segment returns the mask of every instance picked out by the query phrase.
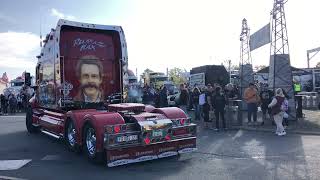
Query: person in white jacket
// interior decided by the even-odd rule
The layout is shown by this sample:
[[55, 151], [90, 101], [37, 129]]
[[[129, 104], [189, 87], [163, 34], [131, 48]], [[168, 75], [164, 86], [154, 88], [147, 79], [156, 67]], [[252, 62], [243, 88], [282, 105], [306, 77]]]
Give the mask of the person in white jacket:
[[268, 106], [270, 109], [271, 107], [271, 114], [273, 115], [274, 119], [275, 122], [277, 127], [276, 132], [277, 135], [281, 136], [286, 135], [286, 133], [282, 124], [283, 118], [284, 113], [281, 108], [283, 101], [284, 103], [285, 97], [281, 88], [277, 88], [279, 89], [276, 89], [275, 96], [272, 100], [272, 101]]

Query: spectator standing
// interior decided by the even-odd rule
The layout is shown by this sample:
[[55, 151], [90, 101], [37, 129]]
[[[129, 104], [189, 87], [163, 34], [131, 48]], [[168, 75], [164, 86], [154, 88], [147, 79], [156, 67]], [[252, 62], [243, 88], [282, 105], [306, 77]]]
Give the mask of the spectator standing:
[[160, 103], [160, 107], [168, 107], [168, 101], [167, 96], [168, 98], [168, 92], [166, 86], [163, 86], [160, 92], [159, 99]]
[[226, 123], [224, 115], [225, 108], [226, 102], [226, 98], [222, 91], [221, 92], [221, 87], [216, 87], [215, 95], [213, 97], [213, 107], [215, 111], [216, 123], [216, 128], [213, 130], [219, 130], [219, 123], [220, 117], [221, 117], [224, 130], [225, 128], [226, 130]]
[[20, 92], [17, 96], [17, 110], [18, 112], [22, 112], [22, 108], [23, 110], [22, 105], [22, 100]]
[[209, 102], [210, 98], [206, 97], [208, 96], [208, 91], [206, 87], [204, 87], [203, 90], [202, 94], [199, 97], [199, 101], [204, 101], [200, 103], [203, 103], [202, 107], [203, 111], [204, 124], [204, 128], [209, 128], [209, 124], [211, 120], [210, 119], [209, 112], [210, 114], [210, 106], [211, 106]]
[[185, 86], [184, 84], [180, 84], [180, 89], [179, 106], [187, 115], [187, 108], [189, 101], [189, 96], [188, 91]]
[[200, 112], [200, 116], [201, 118], [205, 117], [203, 115], [203, 109], [204, 105], [206, 102], [206, 94], [205, 96], [206, 91], [206, 87], [203, 87], [201, 90], [199, 97], [199, 102]]
[[17, 100], [14, 94], [11, 94], [9, 97], [9, 104], [10, 112], [11, 114], [15, 114], [16, 113], [17, 101]]
[[264, 124], [267, 118], [267, 111], [269, 115], [270, 118], [271, 116], [271, 109], [267, 106], [271, 103], [273, 95], [272, 91], [268, 90], [267, 86], [266, 84], [261, 86], [261, 90], [260, 95], [261, 103], [262, 117], [262, 121], [261, 125], [265, 125]]
[[251, 120], [252, 114], [253, 116], [253, 121], [255, 125], [257, 122], [257, 105], [260, 99], [258, 93], [258, 92], [254, 84], [252, 83], [250, 83], [248, 88], [245, 89], [244, 96], [244, 100], [246, 101], [248, 109], [248, 125], [252, 125]]
[[3, 95], [2, 102], [1, 100], [2, 106], [1, 104], [3, 115], [8, 115], [8, 100], [7, 96]]
[[159, 89], [155, 89], [154, 95], [152, 96], [151, 100], [153, 100], [153, 105], [154, 103], [155, 107], [160, 107], [160, 90]]
[[271, 112], [272, 114], [277, 127], [276, 130], [276, 134], [279, 136], [287, 135], [282, 124], [284, 112], [281, 109], [282, 103], [284, 102], [285, 98], [284, 96], [281, 88], [278, 88], [275, 93], [276, 94], [272, 101], [268, 106], [270, 109], [271, 107]]
[[290, 97], [288, 95], [284, 89], [282, 89], [283, 94], [285, 98], [284, 103], [283, 101], [282, 108], [281, 106], [283, 113], [284, 111], [283, 120], [283, 124], [284, 126], [288, 126], [289, 124], [289, 120], [288, 122], [289, 117], [288, 113], [289, 109], [289, 103], [288, 101]]
[[153, 104], [153, 98], [149, 87], [147, 86], [145, 86], [143, 90], [143, 96], [142, 94], [143, 103], [146, 104]]
[[5, 110], [4, 111], [5, 104], [5, 97], [2, 93], [0, 96], [1, 107], [1, 111], [4, 116]]
[[196, 120], [200, 120], [200, 108], [199, 101], [200, 91], [198, 87], [195, 87], [193, 90], [192, 95], [192, 99], [193, 103], [192, 104], [194, 105], [195, 119]]
[[193, 91], [191, 86], [189, 85], [191, 84], [187, 84], [185, 85], [188, 93], [188, 100], [189, 98], [188, 104], [188, 108], [187, 106], [188, 111], [189, 111], [193, 110], [194, 106], [192, 99], [192, 95]]
[[228, 98], [230, 100], [235, 100], [239, 98], [238, 92], [236, 90], [232, 84], [227, 84], [225, 88], [225, 92], [224, 90], [226, 98]]
[[239, 99], [240, 96], [238, 90], [237, 92], [236, 86], [231, 84], [232, 83], [230, 83], [225, 86], [225, 88], [224, 93], [226, 97], [228, 105], [231, 106], [237, 106], [238, 104], [235, 100]]
[[206, 98], [207, 103], [208, 101], [209, 107], [209, 118], [210, 120], [208, 121], [212, 122], [214, 114], [214, 113], [213, 109], [214, 111], [212, 104], [213, 106], [213, 97], [215, 94], [215, 89], [210, 83], [207, 85]]

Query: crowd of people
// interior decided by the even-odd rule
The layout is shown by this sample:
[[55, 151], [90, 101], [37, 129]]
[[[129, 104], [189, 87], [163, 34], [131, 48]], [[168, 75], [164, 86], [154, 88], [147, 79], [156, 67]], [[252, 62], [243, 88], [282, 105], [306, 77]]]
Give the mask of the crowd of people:
[[[198, 87], [196, 84], [192, 87], [188, 84], [180, 84], [180, 92], [177, 98], [176, 105], [186, 113], [188, 114], [190, 110], [194, 111], [194, 121], [203, 121], [205, 128], [210, 128], [215, 130], [226, 129], [226, 122], [225, 115], [226, 105], [238, 105], [235, 100], [242, 100], [246, 102], [248, 114], [248, 125], [258, 125], [257, 116], [258, 107], [260, 107], [262, 112], [262, 121], [260, 125], [264, 125], [268, 119], [275, 123], [277, 127], [276, 134], [281, 136], [286, 134], [283, 125], [288, 126], [288, 101], [289, 97], [283, 89], [270, 90], [266, 84], [256, 84], [250, 83], [248, 88], [245, 89], [242, 98], [239, 88], [233, 84], [229, 84], [222, 86], [216, 82], [214, 85], [208, 84], [202, 87]], [[15, 114], [17, 112], [25, 112], [28, 101], [31, 97], [30, 89], [24, 86], [18, 94], [10, 93], [0, 95], [1, 104], [1, 115]], [[162, 86], [160, 89], [156, 89], [146, 85], [136, 93], [141, 95], [142, 103], [152, 105], [156, 107], [168, 107], [168, 95], [173, 93], [168, 90], [166, 86]], [[211, 125], [213, 121], [215, 117], [215, 126]], [[221, 128], [220, 121], [222, 121], [222, 126]]]
[[286, 134], [284, 126], [288, 126], [288, 110], [289, 112], [288, 101], [289, 97], [284, 89], [278, 88], [274, 92], [268, 88], [267, 84], [263, 84], [259, 89], [252, 83], [250, 83], [248, 88], [244, 92], [244, 96], [243, 98], [247, 104], [248, 116], [248, 125], [257, 124], [257, 110], [259, 105], [261, 107], [262, 115], [262, 121], [261, 125], [264, 125], [268, 114], [269, 118], [268, 119], [275, 123], [277, 128], [276, 133], [277, 135], [282, 136]]
[[20, 91], [19, 93], [15, 94], [14, 92], [10, 92], [10, 91], [0, 95], [0, 104], [1, 112], [0, 114], [3, 115], [14, 114], [18, 112], [25, 112], [28, 102], [31, 97], [31, 95], [30, 91], [28, 87], [24, 86]]
[[[180, 93], [177, 98], [176, 105], [177, 106], [187, 113], [191, 110], [194, 110], [195, 116], [194, 115], [196, 121], [202, 119], [203, 119], [206, 127], [208, 127], [211, 121], [210, 117], [210, 112], [214, 111], [216, 118], [217, 119], [221, 119], [223, 128], [226, 128], [226, 124], [224, 116], [224, 112], [225, 106], [228, 100], [237, 100], [240, 96], [238, 87], [234, 85], [230, 84], [226, 85], [223, 89], [219, 84], [215, 83], [213, 86], [209, 84], [203, 87], [199, 87], [195, 84], [192, 88], [189, 84], [185, 83], [180, 85]], [[168, 97], [169, 93], [166, 87], [164, 86], [159, 89], [155, 89], [146, 85], [143, 90], [142, 100], [144, 104], [148, 104], [152, 105], [156, 107], [168, 107]], [[216, 129], [219, 129], [219, 120], [216, 120]]]
[[[258, 84], [250, 83], [248, 89], [247, 87], [241, 97], [239, 88], [233, 84], [228, 84], [224, 86], [217, 83], [211, 85], [210, 83], [203, 87], [199, 87], [195, 85], [192, 87], [187, 84], [181, 84], [179, 97], [176, 105], [186, 113], [190, 113], [192, 109], [194, 113], [194, 121], [203, 121], [205, 128], [209, 128], [217, 131], [223, 129], [227, 129], [226, 124], [225, 111], [228, 104], [232, 106], [237, 104], [242, 101], [234, 101], [237, 100], [241, 100], [245, 102], [247, 111], [248, 125], [259, 125], [263, 126], [267, 120], [272, 121], [272, 124], [277, 126], [276, 134], [281, 136], [286, 134], [284, 126], [288, 126], [288, 100], [289, 98], [286, 92], [282, 89], [276, 89], [275, 92], [269, 89], [267, 84], [257, 83]], [[147, 86], [145, 86], [142, 91], [142, 100], [144, 104], [149, 104], [158, 107], [168, 107], [168, 90], [164, 87], [157, 89]], [[262, 112], [262, 122], [257, 123], [257, 114], [259, 106]], [[215, 119], [215, 124], [212, 124], [214, 117]]]

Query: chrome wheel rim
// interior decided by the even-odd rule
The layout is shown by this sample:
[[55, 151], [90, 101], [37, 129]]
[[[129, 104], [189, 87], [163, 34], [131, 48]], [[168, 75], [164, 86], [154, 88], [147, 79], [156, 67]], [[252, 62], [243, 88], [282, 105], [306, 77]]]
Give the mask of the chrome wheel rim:
[[75, 141], [76, 134], [75, 136], [76, 132], [76, 131], [73, 125], [73, 123], [69, 123], [68, 129], [67, 132], [68, 140], [69, 144], [73, 147], [75, 146], [75, 142], [76, 140]]
[[86, 141], [87, 149], [90, 155], [94, 155], [96, 150], [95, 151], [96, 147], [96, 139], [95, 132], [93, 128], [89, 128], [87, 131], [86, 136]]

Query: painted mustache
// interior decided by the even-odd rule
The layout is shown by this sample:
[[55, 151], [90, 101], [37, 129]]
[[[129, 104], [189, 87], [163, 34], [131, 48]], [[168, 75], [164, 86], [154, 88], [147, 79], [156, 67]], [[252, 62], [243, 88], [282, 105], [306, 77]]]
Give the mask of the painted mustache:
[[88, 84], [81, 85], [82, 90], [83, 89], [88, 88], [92, 88], [99, 89], [99, 88], [96, 84], [92, 83], [88, 83]]

